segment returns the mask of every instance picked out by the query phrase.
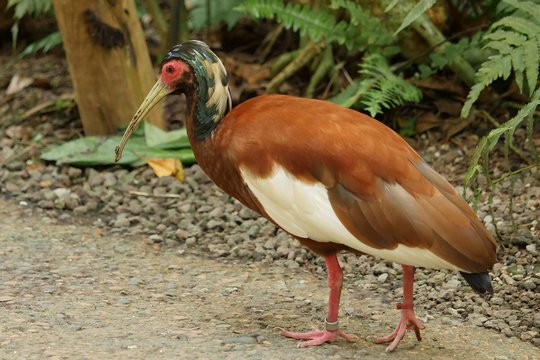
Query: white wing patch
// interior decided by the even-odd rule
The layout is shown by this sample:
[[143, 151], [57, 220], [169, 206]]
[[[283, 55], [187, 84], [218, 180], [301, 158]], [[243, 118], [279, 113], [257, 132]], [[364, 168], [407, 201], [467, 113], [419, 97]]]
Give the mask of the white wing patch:
[[[248, 169], [240, 167], [241, 174], [245, 182], [267, 213], [278, 225], [291, 234], [301, 238], [307, 238], [320, 242], [332, 242], [342, 244], [367, 254], [402, 264], [420, 267], [461, 270], [428, 250], [400, 245], [392, 250], [372, 248], [358, 239], [347, 230], [335, 213], [329, 200], [327, 189], [322, 183], [309, 184], [299, 180], [280, 166], [274, 164], [274, 170], [272, 175], [266, 178], [262, 178], [252, 175]], [[399, 197], [405, 211], [414, 211], [418, 206], [414, 198], [398, 184], [385, 184], [385, 190], [394, 194]]]

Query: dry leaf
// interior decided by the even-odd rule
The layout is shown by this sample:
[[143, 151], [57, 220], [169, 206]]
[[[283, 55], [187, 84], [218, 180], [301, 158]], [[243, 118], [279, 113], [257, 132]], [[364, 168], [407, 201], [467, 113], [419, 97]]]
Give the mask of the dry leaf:
[[445, 136], [445, 141], [448, 141], [452, 137], [464, 129], [472, 123], [474, 119], [474, 116], [470, 116], [466, 118], [453, 118], [445, 119], [442, 130]]
[[30, 137], [33, 131], [34, 130], [30, 127], [24, 126], [14, 125], [9, 127], [8, 127], [5, 132], [6, 136], [7, 136], [12, 139], [21, 140], [28, 140]]
[[441, 119], [432, 113], [427, 112], [418, 116], [416, 122], [416, 128], [415, 128], [417, 133], [422, 133], [430, 129], [441, 126], [442, 122]]
[[181, 181], [184, 179], [184, 175], [183, 168], [182, 164], [180, 160], [176, 158], [163, 158], [149, 159], [145, 158], [144, 161], [146, 161], [153, 170], [155, 174], [159, 177], [168, 176], [173, 176], [177, 179]]
[[417, 86], [421, 88], [439, 91], [443, 91], [457, 95], [463, 98], [467, 96], [468, 90], [463, 87], [462, 85], [458, 84], [454, 81], [440, 77], [433, 76], [428, 78], [419, 80], [413, 79], [412, 82]]
[[19, 76], [21, 75], [15, 74], [11, 79], [6, 91], [5, 95], [12, 95], [17, 93], [21, 91], [32, 84], [33, 83], [33, 79], [32, 78], [24, 77]]
[[443, 98], [434, 101], [434, 103], [438, 110], [440, 112], [448, 114], [454, 117], [459, 117], [462, 109], [463, 103]]

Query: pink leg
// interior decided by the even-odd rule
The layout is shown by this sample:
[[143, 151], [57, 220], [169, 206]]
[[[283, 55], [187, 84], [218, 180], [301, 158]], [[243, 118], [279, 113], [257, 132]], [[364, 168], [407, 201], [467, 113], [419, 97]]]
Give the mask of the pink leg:
[[392, 342], [386, 349], [387, 352], [391, 352], [395, 350], [403, 337], [404, 337], [406, 330], [414, 330], [417, 340], [421, 342], [420, 330], [426, 328], [416, 317], [414, 312], [413, 297], [414, 267], [403, 265], [403, 304], [397, 304], [397, 308], [401, 310], [402, 314], [400, 322], [394, 331], [390, 334], [383, 337], [379, 337], [375, 339], [375, 343], [385, 343]]
[[336, 253], [325, 257], [328, 275], [328, 281], [330, 290], [329, 301], [329, 308], [327, 317], [325, 321], [325, 330], [319, 331], [303, 332], [292, 332], [284, 330], [280, 333], [287, 337], [304, 340], [309, 340], [304, 342], [299, 343], [298, 347], [305, 347], [319, 345], [336, 340], [338, 337], [342, 337], [348, 341], [352, 342], [356, 340], [356, 336], [347, 334], [339, 329], [338, 322], [339, 304], [340, 300], [343, 276], [341, 268]]

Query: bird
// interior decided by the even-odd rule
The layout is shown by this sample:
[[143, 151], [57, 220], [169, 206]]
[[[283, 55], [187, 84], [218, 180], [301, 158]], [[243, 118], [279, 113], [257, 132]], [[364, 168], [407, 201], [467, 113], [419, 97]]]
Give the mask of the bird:
[[216, 54], [203, 41], [191, 40], [172, 47], [163, 59], [159, 78], [135, 113], [115, 151], [115, 160], [119, 160], [130, 136], [150, 109], [169, 94], [184, 94], [186, 98], [186, 130], [197, 162], [204, 172], [220, 189], [282, 229], [325, 260], [329, 289], [328, 310], [323, 330], [302, 332], [282, 330], [282, 335], [299, 340], [299, 347], [316, 346], [342, 338], [353, 343], [358, 337], [341, 330], [338, 319], [343, 273], [337, 255], [342, 251], [368, 255], [402, 265], [403, 297], [397, 308], [402, 312], [397, 328], [388, 335], [373, 339], [376, 343], [389, 344], [385, 351], [394, 351], [408, 330], [412, 330], [420, 342], [424, 324], [415, 316], [413, 298], [414, 271], [418, 268], [446, 269], [459, 271], [474, 291], [487, 296], [493, 293], [489, 272], [497, 260], [497, 243], [467, 203], [447, 180], [428, 165], [406, 141], [389, 127], [365, 114], [326, 101], [279, 94], [265, 94], [246, 100], [233, 108], [226, 69]]

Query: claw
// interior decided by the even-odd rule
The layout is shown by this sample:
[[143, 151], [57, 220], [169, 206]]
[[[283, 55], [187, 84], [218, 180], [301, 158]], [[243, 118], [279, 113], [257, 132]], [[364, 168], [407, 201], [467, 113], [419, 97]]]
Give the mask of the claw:
[[404, 336], [407, 329], [408, 330], [414, 330], [417, 340], [422, 341], [420, 330], [425, 328], [424, 324], [418, 320], [414, 312], [413, 299], [413, 279], [414, 269], [413, 267], [403, 265], [403, 290], [404, 302], [397, 304], [396, 308], [401, 310], [402, 315], [401, 319], [396, 328], [392, 333], [386, 336], [376, 338], [373, 342], [380, 344], [390, 342], [390, 345], [386, 348], [386, 352], [391, 352], [395, 350]]
[[420, 330], [422, 330], [426, 327], [416, 317], [412, 309], [403, 309], [401, 319], [398, 325], [394, 331], [390, 334], [386, 336], [376, 338], [374, 342], [379, 344], [391, 342], [391, 344], [386, 348], [386, 352], [391, 352], [395, 350], [404, 336], [407, 329], [408, 330], [414, 330], [417, 340], [421, 341], [421, 337]]
[[309, 341], [300, 342], [297, 347], [303, 347], [316, 346], [321, 345], [327, 342], [331, 342], [335, 341], [339, 336], [350, 342], [354, 342], [358, 339], [355, 335], [351, 335], [344, 332], [338, 329], [334, 331], [323, 330], [319, 331], [301, 332], [292, 332], [284, 330], [281, 333], [281, 335], [291, 338], [299, 340], [307, 340]]

